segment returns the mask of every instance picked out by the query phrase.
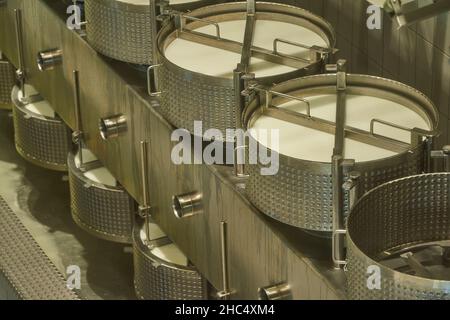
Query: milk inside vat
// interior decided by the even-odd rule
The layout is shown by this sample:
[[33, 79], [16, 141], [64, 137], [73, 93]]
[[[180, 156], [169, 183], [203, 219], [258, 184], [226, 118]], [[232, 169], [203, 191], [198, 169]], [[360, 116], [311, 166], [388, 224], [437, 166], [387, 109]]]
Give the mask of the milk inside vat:
[[[42, 100], [42, 101], [30, 103], [30, 104], [25, 105], [25, 109], [37, 115], [46, 117], [51, 118], [55, 118], [55, 113], [51, 106], [50, 105], [46, 100]], [[27, 98], [34, 95], [37, 95], [38, 93], [35, 89], [35, 88], [30, 85], [25, 85], [25, 95]], [[23, 99], [24, 96], [21, 90], [19, 90], [18, 95], [19, 100]]]
[[[298, 159], [329, 163], [331, 159], [334, 145], [334, 135], [290, 123], [263, 115], [252, 123], [251, 129], [257, 129], [254, 133], [250, 132], [255, 139], [262, 144], [276, 149], [270, 140], [270, 133], [267, 143], [258, 136], [257, 131], [263, 129], [279, 129], [279, 152], [284, 155]], [[346, 100], [346, 125], [366, 131], [370, 131], [370, 123], [372, 119], [380, 119], [409, 128], [419, 128], [427, 130], [431, 129], [429, 123], [414, 111], [401, 104], [379, 97], [348, 94]], [[391, 151], [353, 140], [345, 138], [344, 158], [354, 159], [358, 162], [368, 161], [386, 158], [397, 154]], [[336, 99], [335, 93], [305, 97], [311, 104], [311, 116], [334, 122], [335, 121]], [[377, 124], [375, 128], [375, 132], [397, 140], [409, 143], [411, 134], [399, 129]], [[294, 101], [283, 104], [277, 107], [305, 114], [307, 109], [306, 104]]]
[[[165, 55], [169, 61], [184, 69], [203, 74], [223, 78], [232, 78], [234, 70], [241, 59], [241, 54], [235, 53], [182, 39], [176, 38], [165, 50]], [[254, 32], [254, 38], [253, 45], [259, 47], [270, 50], [273, 50], [273, 41], [277, 38], [300, 42], [305, 45], [310, 46], [315, 45], [323, 47], [329, 47], [329, 44], [318, 34], [304, 27], [288, 23], [278, 21], [260, 20], [256, 21]], [[263, 77], [276, 75], [291, 72], [297, 70], [291, 67], [268, 62], [257, 58], [252, 58], [249, 71], [255, 73], [256, 77]], [[246, 20], [218, 22], [222, 38], [243, 43]], [[280, 44], [279, 51], [283, 53], [301, 57], [308, 57], [309, 50], [288, 45]], [[210, 35], [215, 35], [215, 28], [212, 26], [205, 26], [194, 30], [196, 31]]]
[[[96, 168], [82, 173], [86, 178], [94, 182], [102, 184], [108, 186], [117, 186], [117, 181], [107, 168], [103, 167], [99, 167], [101, 168]], [[84, 148], [82, 150], [83, 162], [87, 163], [90, 162], [98, 160], [93, 153], [89, 150]], [[78, 169], [80, 166], [80, 158], [78, 152], [75, 157], [75, 165]]]

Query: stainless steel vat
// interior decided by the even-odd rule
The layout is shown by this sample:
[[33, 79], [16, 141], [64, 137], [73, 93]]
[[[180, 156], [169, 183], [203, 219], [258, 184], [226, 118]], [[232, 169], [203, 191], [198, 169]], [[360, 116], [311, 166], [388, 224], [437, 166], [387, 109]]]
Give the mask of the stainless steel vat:
[[[259, 210], [275, 219], [287, 224], [312, 231], [329, 232], [333, 230], [333, 176], [330, 150], [329, 162], [310, 161], [292, 157], [279, 153], [279, 169], [276, 175], [262, 175], [260, 170], [266, 166], [259, 164], [249, 164], [245, 166], [250, 179], [246, 185], [246, 193], [250, 200]], [[344, 170], [344, 184], [355, 172], [360, 175], [353, 195], [357, 197], [383, 183], [398, 178], [427, 171], [429, 139], [437, 134], [438, 112], [430, 100], [417, 90], [397, 82], [372, 76], [348, 74], [346, 93], [350, 95], [364, 95], [384, 98], [398, 103], [415, 112], [429, 124], [430, 131], [421, 133], [429, 138], [423, 138], [418, 132], [416, 143], [406, 144], [394, 142], [377, 133], [346, 127], [346, 136], [359, 142], [393, 150], [393, 156], [370, 161], [356, 162], [350, 160]], [[294, 123], [298, 125], [334, 135], [335, 129], [335, 122], [314, 117], [315, 110], [312, 108], [309, 115], [280, 110], [276, 107], [296, 98], [308, 100], [308, 98], [325, 94], [336, 94], [336, 74], [328, 74], [301, 78], [285, 82], [274, 86], [264, 92], [250, 103], [244, 113], [243, 121], [248, 129], [262, 114], [272, 117]], [[344, 192], [343, 212], [347, 215], [352, 201], [351, 190]], [[273, 92], [271, 104], [266, 106], [266, 92]], [[310, 139], [306, 136], [297, 139]], [[251, 155], [255, 156], [254, 151], [250, 150]], [[277, 151], [267, 148], [271, 152]], [[261, 143], [256, 142], [260, 148]]]
[[[158, 9], [153, 1], [148, 1], [140, 4], [136, 4], [131, 1], [111, 0], [87, 0], [85, 3], [85, 13], [87, 22], [86, 29], [88, 41], [97, 51], [111, 58], [135, 64], [151, 64], [153, 60], [152, 55], [153, 45], [157, 29], [156, 15]], [[169, 6], [173, 9], [185, 11], [195, 8], [201, 5], [206, 5], [215, 1], [206, 1], [194, 0], [182, 4]], [[150, 14], [153, 10], [154, 14]]]
[[[347, 277], [349, 298], [354, 299], [450, 299], [450, 279], [448, 265], [448, 253], [450, 242], [450, 173], [433, 173], [407, 177], [383, 184], [363, 196], [352, 210], [348, 218], [347, 233]], [[434, 266], [431, 261], [438, 261]], [[446, 268], [442, 268], [442, 264], [446, 264]]]
[[[236, 101], [240, 96], [240, 88], [236, 86], [236, 82], [234, 78], [214, 76], [192, 71], [177, 65], [166, 57], [166, 49], [178, 38], [241, 54], [243, 44], [220, 38], [220, 23], [247, 19], [247, 2], [236, 2], [208, 6], [194, 10], [187, 16], [179, 16], [163, 26], [158, 35], [157, 44], [157, 65], [154, 66], [157, 86], [151, 94], [160, 96], [161, 111], [165, 118], [176, 127], [185, 129], [194, 134], [194, 121], [202, 121], [204, 130], [212, 128], [224, 132], [228, 129], [239, 127], [240, 113], [240, 107]], [[334, 52], [335, 38], [334, 31], [328, 22], [306, 10], [291, 6], [276, 3], [262, 2], [256, 2], [256, 20], [283, 22], [304, 27], [320, 36], [327, 44], [327, 48], [314, 49], [309, 48], [312, 59], [300, 59], [276, 52], [275, 48], [271, 50], [252, 47], [250, 42], [249, 56], [255, 55], [264, 60], [283, 65], [296, 66], [292, 71], [256, 78], [259, 82], [267, 84], [276, 83], [300, 76], [319, 73], [322, 69], [329, 55]], [[216, 26], [217, 36], [205, 36], [194, 30], [209, 25]], [[296, 46], [303, 40], [300, 34], [298, 39], [286, 39], [291, 45]], [[221, 60], [217, 59], [217, 64], [221, 64]]]
[[[185, 266], [173, 263], [162, 258], [153, 253], [153, 250], [169, 245], [173, 245], [171, 241], [163, 234], [159, 232], [155, 239], [151, 234], [150, 237], [151, 241], [147, 241], [147, 236], [144, 230], [141, 226], [137, 226], [133, 233], [134, 258], [135, 278], [134, 282], [137, 295], [139, 299], [162, 300], [198, 300], [207, 299], [207, 285], [206, 281], [193, 266], [189, 265]], [[155, 227], [150, 229], [155, 230]]]
[[122, 243], [131, 243], [134, 217], [137, 211], [137, 205], [131, 196], [119, 185], [107, 185], [98, 181], [94, 181], [84, 174], [90, 171], [103, 169], [102, 165], [96, 160], [80, 164], [79, 155], [77, 164], [75, 160], [75, 155], [72, 151], [68, 157], [68, 163], [72, 216], [74, 220], [81, 228], [97, 237], [107, 240]]
[[38, 94], [29, 96], [24, 100], [19, 97], [20, 88], [14, 87], [12, 92], [13, 110], [16, 149], [20, 155], [33, 164], [49, 169], [60, 171], [67, 171], [67, 158], [71, 145], [70, 129], [67, 126], [55, 113], [53, 117], [48, 117], [33, 112], [27, 109], [27, 104], [45, 101]]

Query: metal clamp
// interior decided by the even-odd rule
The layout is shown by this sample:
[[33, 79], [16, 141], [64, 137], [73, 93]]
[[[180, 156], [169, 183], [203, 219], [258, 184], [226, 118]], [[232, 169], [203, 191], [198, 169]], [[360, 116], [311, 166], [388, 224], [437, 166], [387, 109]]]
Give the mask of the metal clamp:
[[[243, 52], [251, 46], [253, 29], [250, 15], [247, 16], [245, 41], [246, 45], [243, 48], [241, 63], [239, 63], [233, 73], [233, 79], [235, 99], [235, 108], [236, 112], [235, 127], [238, 129], [243, 129], [242, 118], [243, 111], [246, 105], [246, 97], [242, 93], [247, 86], [249, 82], [253, 80], [253, 76], [247, 74], [249, 63], [249, 56]], [[235, 139], [234, 152], [234, 174], [238, 177], [246, 177], [245, 170], [245, 140], [243, 134], [243, 130], [237, 130], [238, 134]], [[247, 4], [251, 6], [251, 3]], [[251, 10], [251, 7], [247, 9]]]
[[[161, 64], [155, 64], [157, 65], [152, 65], [147, 68], [147, 88], [148, 94], [152, 97], [156, 97], [160, 95], [162, 93], [159, 91], [153, 91], [152, 84], [152, 73], [155, 86], [157, 86], [158, 81], [157, 74], [155, 71], [155, 69], [160, 67], [163, 65]], [[155, 90], [157, 90], [156, 87]]]
[[351, 171], [348, 175], [347, 179], [342, 186], [344, 191], [349, 193], [349, 209], [351, 209], [357, 201], [358, 199], [358, 187], [361, 175], [361, 173], [357, 171]]
[[447, 145], [443, 147], [442, 150], [435, 151], [431, 151], [431, 158], [436, 159], [443, 159], [444, 161], [444, 169], [446, 172], [450, 172], [450, 145]]

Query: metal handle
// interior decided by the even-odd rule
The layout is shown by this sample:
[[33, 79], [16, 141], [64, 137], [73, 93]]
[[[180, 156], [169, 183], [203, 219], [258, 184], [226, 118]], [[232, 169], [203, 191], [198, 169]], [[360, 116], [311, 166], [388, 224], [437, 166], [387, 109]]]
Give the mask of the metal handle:
[[277, 55], [282, 55], [279, 53], [278, 44], [282, 43], [301, 48], [305, 49], [310, 50], [310, 58], [308, 59], [303, 58], [295, 56], [297, 57], [295, 58], [306, 63], [309, 63], [317, 61], [317, 54], [319, 53], [323, 53], [320, 51], [324, 51], [324, 48], [307, 46], [301, 43], [295, 42], [292, 41], [279, 38], [275, 38], [273, 42], [273, 53]]
[[172, 207], [174, 215], [179, 219], [188, 218], [198, 214], [202, 212], [203, 208], [202, 207], [202, 194], [198, 192], [192, 192], [187, 194], [172, 196], [172, 203], [173, 201]]
[[[211, 25], [215, 27], [216, 31], [216, 39], [219, 40], [221, 39], [221, 33], [219, 24], [217, 22], [205, 19], [195, 17], [184, 14], [179, 15], [186, 20], [197, 21], [206, 23], [207, 25]], [[184, 29], [185, 24], [183, 21], [183, 19], [180, 19], [180, 31], [183, 31]]]
[[384, 120], [376, 119], [372, 119], [370, 123], [370, 134], [372, 135], [376, 135], [376, 133], [374, 131], [375, 124], [377, 123], [392, 127], [401, 130], [406, 131], [411, 133], [413, 130], [413, 129], [406, 127], [393, 123]]
[[[157, 65], [152, 65], [147, 68], [147, 90], [149, 95], [153, 97], [156, 97], [160, 95], [162, 93], [158, 91], [153, 91], [151, 77], [152, 79], [151, 75], [153, 72], [154, 83], [155, 81], [155, 86], [157, 86], [157, 74], [155, 71], [155, 69], [162, 66], [162, 64], [155, 64]], [[155, 90], [157, 90], [156, 87]]]
[[258, 92], [262, 92], [266, 94], [266, 99], [265, 108], [270, 108], [272, 105], [273, 96], [276, 96], [290, 100], [298, 101], [302, 103], [305, 103], [307, 107], [306, 114], [310, 119], [311, 117], [311, 106], [310, 102], [306, 99], [299, 97], [293, 96], [288, 94], [266, 89], [260, 86], [256, 85], [249, 87], [249, 90], [254, 90]]
[[432, 137], [434, 133], [430, 131], [425, 130], [418, 128], [410, 128], [406, 127], [393, 123], [384, 120], [376, 119], [372, 119], [370, 123], [370, 134], [373, 136], [379, 136], [384, 137], [383, 135], [377, 134], [375, 132], [375, 124], [377, 123], [391, 127], [397, 129], [408, 132], [411, 134], [411, 144], [413, 145], [417, 145], [422, 141], [424, 137]]
[[341, 266], [346, 265], [347, 261], [341, 258], [339, 252], [341, 249], [342, 244], [344, 240], [339, 238], [344, 236], [347, 234], [347, 230], [342, 229], [338, 229], [333, 231], [332, 238], [332, 257], [333, 263], [337, 266]]

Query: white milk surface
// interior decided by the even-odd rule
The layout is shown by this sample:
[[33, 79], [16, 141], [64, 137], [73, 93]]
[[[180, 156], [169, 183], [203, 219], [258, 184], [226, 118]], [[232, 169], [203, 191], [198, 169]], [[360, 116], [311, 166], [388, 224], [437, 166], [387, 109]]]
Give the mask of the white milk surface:
[[[216, 48], [181, 39], [175, 39], [167, 48], [164, 55], [173, 63], [185, 69], [207, 75], [224, 78], [232, 78], [234, 70], [241, 59], [241, 55], [239, 54]], [[272, 50], [274, 39], [279, 38], [301, 43], [310, 46], [315, 45], [327, 47], [328, 45], [319, 35], [308, 29], [300, 26], [283, 22], [262, 20], [257, 20], [255, 27], [254, 42], [254, 46]], [[250, 71], [255, 73], [257, 77], [261, 77], [287, 73], [296, 69], [286, 66], [272, 63], [256, 58], [252, 58]], [[219, 23], [221, 31], [221, 37], [230, 40], [243, 42], [246, 20], [237, 20]], [[280, 44], [278, 49], [280, 53], [289, 54], [305, 57], [308, 51], [306, 49]], [[194, 31], [215, 35], [215, 26], [205, 26]]]
[[[280, 141], [280, 153], [291, 157], [306, 160], [322, 162], [330, 162], [334, 145], [334, 135], [329, 134], [268, 117], [263, 115], [254, 122], [252, 129], [279, 129]], [[369, 131], [371, 119], [380, 119], [406, 127], [411, 128], [415, 127], [430, 130], [430, 127], [425, 120], [413, 111], [400, 104], [378, 97], [347, 95], [347, 110], [346, 125]], [[349, 159], [354, 159], [359, 162], [381, 159], [395, 155], [395, 153], [390, 151], [355, 141], [346, 138], [344, 156]], [[311, 102], [311, 116], [335, 122], [336, 95], [330, 94], [305, 98]], [[410, 142], [410, 133], [379, 124], [375, 124], [375, 132], [405, 142]], [[306, 104], [297, 102], [289, 102], [278, 107], [306, 114]], [[272, 142], [264, 140], [255, 133], [254, 137], [262, 144], [273, 148]]]
[[[45, 100], [39, 102], [28, 104], [25, 107], [27, 110], [37, 115], [38, 115], [50, 118], [55, 118], [55, 113], [50, 104]], [[25, 84], [25, 93], [26, 97], [30, 97], [30, 96], [38, 94], [38, 93], [33, 86]], [[18, 95], [19, 100], [23, 98], [23, 94], [21, 90], [19, 90]]]
[[[117, 186], [117, 181], [107, 168], [101, 167], [82, 173], [86, 178], [94, 182], [102, 184], [108, 186]], [[87, 162], [96, 161], [97, 159], [91, 151], [87, 149], [83, 149], [83, 162]], [[80, 168], [80, 159], [78, 153], [75, 157], [75, 163], [76, 167]]]
[[152, 254], [165, 261], [178, 265], [183, 266], [187, 266], [188, 264], [188, 259], [175, 244], [169, 244], [167, 245], [155, 248], [151, 250]]

